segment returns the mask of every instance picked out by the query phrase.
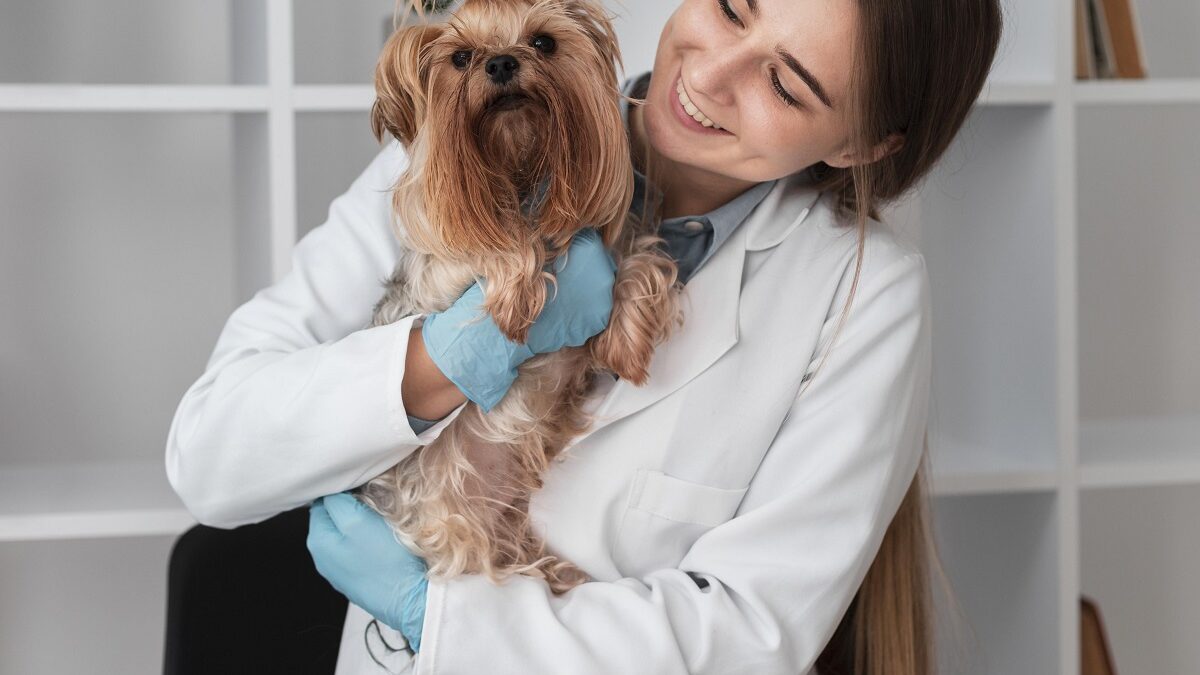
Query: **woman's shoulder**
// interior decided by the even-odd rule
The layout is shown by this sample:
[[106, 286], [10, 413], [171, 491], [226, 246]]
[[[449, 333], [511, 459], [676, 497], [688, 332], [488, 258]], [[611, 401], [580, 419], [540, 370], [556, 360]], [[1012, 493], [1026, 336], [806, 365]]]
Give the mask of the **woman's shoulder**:
[[[783, 257], [793, 263], [794, 273], [814, 275], [819, 278], [849, 274], [853, 277], [858, 255], [859, 229], [854, 221], [838, 213], [835, 194], [828, 191], [818, 191], [805, 181], [788, 179], [775, 200], [771, 200], [774, 212], [751, 235], [755, 242], [751, 249], [781, 243], [789, 252]], [[860, 279], [866, 280], [907, 258], [909, 267], [924, 269], [923, 253], [912, 235], [888, 222], [869, 217], [863, 231], [863, 259]], [[784, 223], [798, 221], [789, 226]]]
[[[869, 260], [874, 265], [885, 267], [898, 260], [909, 257], [922, 257], [922, 252], [914, 236], [891, 222], [868, 217], [863, 233], [864, 243], [864, 267]], [[857, 246], [858, 229], [856, 223], [837, 213], [835, 193], [826, 191], [821, 193], [814, 207], [814, 212], [817, 232], [825, 238], [842, 242], [851, 246]]]

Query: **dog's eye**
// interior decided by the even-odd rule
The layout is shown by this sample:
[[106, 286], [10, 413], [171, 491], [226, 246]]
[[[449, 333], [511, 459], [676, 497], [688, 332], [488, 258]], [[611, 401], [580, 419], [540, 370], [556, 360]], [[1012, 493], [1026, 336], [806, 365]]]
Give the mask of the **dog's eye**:
[[536, 49], [545, 54], [549, 54], [553, 53], [556, 47], [556, 43], [554, 39], [548, 35], [537, 35], [532, 39], [531, 44]]
[[471, 51], [467, 50], [460, 50], [453, 53], [451, 59], [454, 66], [460, 70], [466, 68], [471, 58]]

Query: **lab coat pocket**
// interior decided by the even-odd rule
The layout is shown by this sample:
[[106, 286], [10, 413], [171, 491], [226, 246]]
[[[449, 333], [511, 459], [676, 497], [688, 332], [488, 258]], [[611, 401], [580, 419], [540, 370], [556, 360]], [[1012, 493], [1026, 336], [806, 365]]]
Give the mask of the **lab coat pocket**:
[[613, 551], [614, 561], [624, 574], [644, 574], [656, 569], [676, 567], [695, 541], [706, 531], [732, 518], [748, 488], [725, 488], [691, 482], [658, 471], [641, 468], [635, 474]]

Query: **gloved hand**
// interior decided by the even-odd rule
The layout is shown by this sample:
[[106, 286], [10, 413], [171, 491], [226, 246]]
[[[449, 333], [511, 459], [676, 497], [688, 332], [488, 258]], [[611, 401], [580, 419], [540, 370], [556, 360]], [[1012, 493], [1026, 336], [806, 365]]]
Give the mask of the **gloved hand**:
[[427, 586], [426, 563], [400, 543], [383, 517], [349, 493], [339, 493], [315, 500], [310, 508], [310, 521], [307, 545], [318, 572], [349, 600], [388, 626], [402, 633], [415, 653], [419, 651], [425, 612]]
[[548, 284], [547, 302], [529, 331], [527, 342], [521, 345], [506, 338], [489, 315], [481, 310], [485, 290], [476, 282], [454, 304], [442, 312], [428, 315], [424, 321], [422, 332], [426, 350], [439, 369], [470, 399], [487, 412], [500, 401], [517, 377], [516, 367], [534, 355], [556, 351], [565, 346], [579, 346], [606, 328], [611, 312], [616, 266], [595, 229], [587, 226], [574, 235], [565, 254], [554, 261], [557, 292]]

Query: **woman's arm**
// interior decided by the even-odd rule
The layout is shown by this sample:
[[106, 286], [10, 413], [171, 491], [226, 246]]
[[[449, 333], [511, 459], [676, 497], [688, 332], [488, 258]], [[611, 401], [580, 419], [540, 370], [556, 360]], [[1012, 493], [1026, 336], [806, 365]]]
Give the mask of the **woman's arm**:
[[[331, 203], [328, 220], [304, 237], [294, 248], [291, 272], [235, 310], [224, 327], [202, 376], [184, 393], [169, 430], [165, 456], [168, 479], [191, 513], [202, 523], [222, 528], [256, 522], [324, 495], [351, 489], [393, 465], [414, 449], [435, 439], [464, 406], [466, 399], [437, 370], [423, 348], [410, 352], [409, 344], [421, 344], [420, 325], [424, 315], [410, 315], [391, 325], [368, 328], [373, 310], [401, 252], [391, 228], [391, 186], [409, 161], [398, 140], [385, 147], [346, 191]], [[443, 418], [418, 435], [408, 421], [410, 404], [418, 415]]]
[[413, 424], [413, 417], [423, 418], [419, 422], [438, 420], [462, 404], [467, 400], [465, 394], [449, 379], [438, 368], [426, 350], [422, 334], [422, 329], [419, 325], [411, 331], [408, 340], [405, 374], [402, 384], [402, 392], [403, 402], [409, 414], [409, 422]]
[[589, 673], [650, 672], [663, 674], [804, 673], [814, 664], [864, 578], [888, 526], [914, 476], [922, 451], [929, 399], [931, 355], [928, 283], [923, 257], [914, 253], [896, 259], [868, 277], [866, 267], [849, 318], [820, 372], [792, 406], [733, 519], [702, 534], [676, 568], [658, 570], [643, 577], [585, 583], [556, 598], [541, 579], [514, 575], [498, 586], [479, 574], [429, 581], [422, 650], [415, 663], [418, 675], [473, 672], [506, 673], [554, 672]]

